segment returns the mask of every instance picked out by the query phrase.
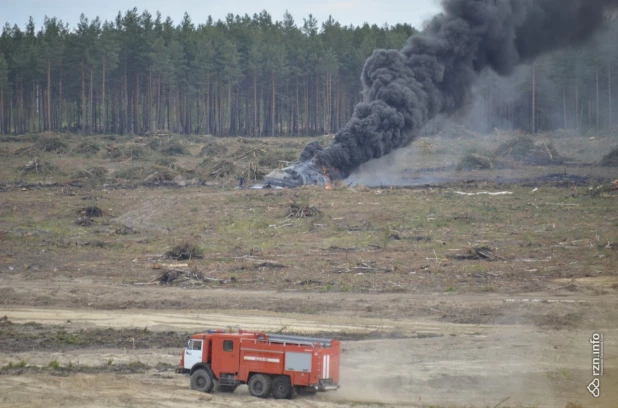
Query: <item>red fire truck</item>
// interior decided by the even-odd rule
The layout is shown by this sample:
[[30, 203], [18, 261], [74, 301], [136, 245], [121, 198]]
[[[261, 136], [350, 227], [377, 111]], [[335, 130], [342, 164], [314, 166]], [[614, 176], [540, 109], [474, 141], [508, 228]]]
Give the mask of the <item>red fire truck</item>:
[[215, 389], [222, 392], [233, 392], [239, 384], [247, 384], [251, 395], [264, 398], [270, 395], [278, 399], [290, 398], [296, 393], [336, 390], [339, 386], [340, 342], [328, 339], [244, 331], [231, 332], [220, 330], [209, 330], [208, 332], [191, 335], [188, 340], [177, 372], [189, 375], [192, 389], [204, 392], [211, 392]]

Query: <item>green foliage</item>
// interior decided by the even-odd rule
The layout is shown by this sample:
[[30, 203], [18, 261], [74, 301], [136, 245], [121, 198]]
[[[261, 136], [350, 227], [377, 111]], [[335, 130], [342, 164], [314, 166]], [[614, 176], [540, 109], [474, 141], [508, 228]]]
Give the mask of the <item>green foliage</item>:
[[39, 139], [36, 143], [36, 147], [41, 151], [45, 152], [66, 153], [69, 149], [68, 144], [56, 137], [46, 138], [48, 137]]
[[114, 144], [109, 144], [111, 145], [106, 145], [103, 153], [103, 157], [110, 159], [121, 159], [123, 156], [123, 150], [120, 145]]
[[58, 343], [73, 345], [78, 345], [82, 343], [81, 339], [77, 336], [68, 333], [63, 331], [61, 331], [56, 334], [55, 339]]
[[175, 246], [173, 248], [166, 252], [166, 255], [171, 258], [177, 260], [186, 260], [203, 258], [204, 254], [204, 249], [196, 245], [186, 242]]
[[172, 140], [167, 143], [163, 144], [158, 150], [161, 154], [169, 156], [184, 155], [188, 155], [189, 153], [188, 149], [182, 144], [176, 140]]
[[[417, 30], [408, 24], [347, 26], [334, 20], [318, 21], [312, 14], [297, 22], [288, 12], [278, 21], [265, 11], [252, 15], [229, 15], [219, 21], [193, 22], [187, 14], [178, 25], [168, 18], [132, 8], [105, 22], [82, 15], [78, 22], [65, 23], [55, 18], [46, 18], [39, 30], [31, 20], [24, 30], [20, 21], [9, 22], [0, 42], [0, 93], [4, 99], [5, 118], [0, 132], [21, 135], [33, 132], [63, 132], [127, 135], [192, 134], [226, 136], [239, 135], [262, 136], [330, 134], [341, 128], [350, 118], [362, 87], [359, 79], [366, 60], [375, 49], [401, 49]], [[611, 92], [607, 87], [618, 79], [618, 48], [614, 46], [618, 28], [618, 20], [611, 20], [593, 44], [565, 48], [543, 56], [535, 62], [536, 84], [536, 123], [532, 125], [530, 104], [532, 69], [528, 65], [507, 79], [485, 72], [477, 90], [483, 113], [466, 126], [489, 132], [497, 127], [539, 131], [566, 128], [596, 136], [600, 131], [612, 136], [616, 113], [607, 108]], [[443, 134], [458, 137], [472, 134], [462, 129], [444, 129]], [[51, 151], [64, 150], [59, 145]]]
[[71, 152], [81, 154], [88, 155], [93, 155], [99, 152], [101, 148], [100, 144], [93, 140], [84, 140], [77, 145]]
[[458, 164], [456, 168], [457, 171], [472, 170], [480, 170], [491, 169], [492, 167], [491, 158], [478, 154], [474, 153], [470, 153], [465, 155]]
[[114, 144], [106, 145], [103, 153], [103, 157], [108, 159], [115, 160], [127, 160], [131, 161], [136, 160], [144, 160], [150, 157], [152, 153], [147, 147], [142, 146], [134, 144], [129, 144], [125, 146]]
[[58, 370], [60, 367], [60, 365], [58, 361], [57, 360], [53, 360], [49, 363], [48, 367], [54, 370]]
[[141, 146], [137, 145], [129, 145], [124, 148], [123, 154], [123, 158], [130, 160], [143, 160], [149, 156], [150, 152], [145, 148]]
[[0, 370], [0, 371], [7, 370], [23, 368], [25, 368], [27, 365], [26, 361], [22, 359], [17, 363], [10, 362], [6, 365], [1, 367]]
[[[169, 19], [133, 8], [121, 14], [112, 22], [81, 16], [74, 29], [56, 18], [47, 18], [38, 32], [32, 20], [23, 32], [18, 21], [10, 23], [0, 43], [0, 93], [16, 98], [16, 103], [8, 107], [13, 118], [19, 109], [24, 120], [12, 121], [0, 131], [20, 134], [45, 131], [129, 135], [158, 135], [163, 128], [169, 134], [251, 135], [255, 136], [274, 135], [323, 134], [343, 125], [351, 115], [361, 85], [358, 79], [365, 60], [377, 48], [401, 48], [415, 29], [406, 23], [393, 26], [344, 26], [330, 18], [322, 23], [310, 15], [305, 23], [297, 24], [288, 12], [277, 22], [266, 10], [253, 16], [229, 15], [222, 21], [208, 21], [203, 24], [194, 24], [187, 14], [177, 26]], [[48, 78], [51, 90], [49, 107], [46, 99]], [[186, 154], [171, 147], [168, 154]], [[310, 116], [301, 121], [297, 110]], [[110, 152], [108, 158], [122, 158]], [[23, 85], [37, 83], [37, 88]]]

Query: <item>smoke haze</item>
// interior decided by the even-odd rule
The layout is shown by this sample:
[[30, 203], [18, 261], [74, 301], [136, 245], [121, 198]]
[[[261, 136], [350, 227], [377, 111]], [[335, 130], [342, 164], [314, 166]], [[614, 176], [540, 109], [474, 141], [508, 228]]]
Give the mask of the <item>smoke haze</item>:
[[543, 53], [587, 40], [605, 21], [605, 13], [618, 4], [618, 0], [443, 0], [443, 13], [433, 18], [423, 33], [411, 37], [402, 50], [376, 50], [366, 62], [362, 73], [363, 101], [357, 105], [350, 121], [335, 136], [334, 142], [323, 151], [313, 145], [303, 152], [303, 158], [314, 157], [315, 166], [325, 167], [333, 177], [345, 178], [359, 165], [372, 159], [378, 158], [410, 143], [427, 122], [438, 115], [450, 115], [462, 108], [469, 101], [472, 87], [480, 73], [489, 68], [501, 75], [509, 75], [519, 65], [533, 60]]

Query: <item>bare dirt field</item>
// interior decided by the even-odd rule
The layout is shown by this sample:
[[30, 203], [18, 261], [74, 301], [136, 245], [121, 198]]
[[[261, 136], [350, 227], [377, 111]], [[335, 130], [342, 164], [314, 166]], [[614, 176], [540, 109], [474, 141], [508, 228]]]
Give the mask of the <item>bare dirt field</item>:
[[[280, 153], [301, 146], [306, 140], [263, 141], [259, 146], [232, 140], [226, 158], [210, 162], [202, 147], [212, 145], [212, 139], [186, 142], [186, 153], [170, 164], [154, 151], [138, 161], [108, 157], [106, 152], [148, 145], [141, 140], [98, 140], [103, 151], [87, 158], [82, 154], [38, 152], [37, 163], [52, 163], [48, 174], [23, 173], [23, 162], [35, 160], [15, 153], [37, 145], [13, 139], [4, 142], [0, 211], [0, 407], [86, 406], [179, 407], [197, 403], [212, 406], [360, 407], [379, 406], [446, 407], [615, 407], [618, 396], [618, 210], [617, 168], [598, 166], [596, 161], [615, 143], [614, 138], [545, 138], [545, 149], [551, 142], [570, 158], [563, 163], [540, 166], [513, 163], [483, 170], [455, 170], [462, 142], [449, 139], [425, 139], [388, 165], [402, 187], [367, 188], [367, 173], [356, 174], [356, 184], [338, 183], [329, 191], [314, 186], [289, 190], [235, 189], [236, 176], [269, 147]], [[341, 390], [285, 401], [254, 399], [243, 386], [231, 395], [201, 394], [189, 389], [188, 379], [174, 373], [187, 333], [226, 327], [328, 336], [343, 340]], [[592, 380], [592, 334], [603, 334], [605, 351], [600, 398], [594, 398], [586, 388]], [[232, 162], [236, 168], [222, 177], [220, 160]], [[497, 136], [482, 145], [498, 145], [503, 141]]]

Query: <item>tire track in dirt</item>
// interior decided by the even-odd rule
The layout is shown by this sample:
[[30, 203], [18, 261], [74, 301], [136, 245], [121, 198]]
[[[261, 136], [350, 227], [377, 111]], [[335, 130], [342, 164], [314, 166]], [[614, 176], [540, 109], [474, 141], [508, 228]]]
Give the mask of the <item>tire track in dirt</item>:
[[[147, 310], [120, 311], [2, 308], [0, 312], [16, 323], [34, 321], [57, 325], [70, 320], [71, 327], [131, 327], [148, 324], [149, 330], [192, 330], [232, 322], [247, 328], [276, 328], [289, 323], [293, 329], [341, 331], [382, 329], [392, 327], [406, 331], [432, 330], [440, 336], [343, 342], [341, 388], [338, 392], [309, 399], [300, 398], [288, 403], [270, 400], [257, 400], [248, 396], [242, 387], [233, 395], [194, 395], [183, 378], [164, 370], [126, 376], [103, 373], [95, 375], [73, 374], [66, 378], [67, 406], [152, 406], [173, 407], [208, 401], [208, 405], [216, 407], [250, 405], [257, 407], [283, 406], [290, 407], [344, 407], [376, 404], [418, 406], [418, 397], [422, 398], [423, 404], [493, 406], [507, 396], [511, 405], [564, 408], [567, 402], [582, 403], [590, 398], [585, 388], [589, 380], [590, 348], [588, 331], [580, 329], [558, 330], [543, 330], [533, 326], [519, 325], [507, 326], [471, 325], [404, 319], [395, 321], [383, 319], [380, 326], [370, 326], [376, 320], [338, 316], [304, 316], [287, 317], [270, 313], [253, 316], [245, 311], [225, 313], [167, 312]], [[114, 350], [95, 349], [77, 350], [57, 355], [31, 352], [14, 353], [9, 356], [0, 353], [0, 361], [14, 361], [27, 360], [31, 363], [45, 365], [46, 359], [54, 358], [64, 366], [70, 361], [97, 366], [110, 359], [119, 364], [129, 364], [136, 360], [153, 367], [158, 363], [177, 364], [182, 346], [177, 349]], [[602, 400], [595, 401], [595, 407], [613, 407], [618, 390], [611, 385], [618, 382], [613, 372], [618, 366], [618, 356], [611, 351], [618, 349], [618, 329], [603, 329], [606, 337], [605, 378], [605, 394]], [[0, 381], [0, 395], [10, 395], [3, 406], [24, 406], [19, 398], [23, 384], [9, 376], [10, 381]], [[36, 390], [31, 393], [45, 402], [48, 393], [53, 394], [51, 400], [58, 401], [56, 391], [35, 385], [41, 382], [55, 382], [55, 375], [27, 374], [17, 378], [29, 378]], [[98, 388], [98, 383], [113, 384], [122, 382], [117, 394], [110, 396], [107, 388]], [[94, 401], [87, 400], [83, 388], [89, 388], [96, 397]], [[25, 401], [34, 401], [29, 393]], [[154, 402], [151, 395], [158, 395]]]
[[306, 332], [364, 332], [393, 329], [391, 325], [381, 325], [372, 320], [362, 321], [358, 324], [343, 324], [340, 319], [322, 320], [305, 319], [286, 317], [282, 314], [266, 313], [261, 312], [254, 316], [238, 313], [205, 313], [193, 312], [189, 313], [140, 310], [130, 311], [112, 311], [90, 310], [84, 311], [60, 309], [6, 308], [0, 308], [0, 315], [6, 316], [9, 321], [16, 323], [33, 322], [43, 324], [62, 324], [70, 321], [72, 325], [85, 325], [117, 328], [146, 328], [159, 331], [170, 330], [194, 331], [215, 328], [239, 327], [246, 330], [265, 330], [269, 331], [285, 329]]

